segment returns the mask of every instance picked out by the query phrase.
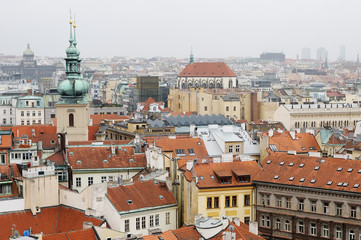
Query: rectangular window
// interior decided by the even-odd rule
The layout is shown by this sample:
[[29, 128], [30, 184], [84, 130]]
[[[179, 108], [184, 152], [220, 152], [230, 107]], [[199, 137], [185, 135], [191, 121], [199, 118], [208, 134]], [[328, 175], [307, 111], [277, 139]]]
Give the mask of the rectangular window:
[[290, 222], [291, 221], [287, 220], [285, 222], [285, 231], [290, 231]]
[[209, 197], [207, 199], [207, 207], [208, 209], [212, 208], [212, 199], [213, 198]]
[[262, 200], [261, 198], [262, 202], [262, 205], [266, 205], [269, 206], [270, 204], [270, 196], [267, 194], [265, 194], [261, 196]]
[[6, 165], [6, 161], [5, 154], [1, 154], [0, 157], [0, 164], [2, 165]]
[[30, 117], [30, 111], [28, 111], [26, 112], [28, 117]]
[[230, 196], [225, 196], [225, 205], [226, 209], [228, 207], [230, 207]]
[[336, 215], [338, 216], [342, 216], [342, 204], [336, 204]]
[[329, 202], [323, 202], [323, 212], [324, 214], [328, 214], [329, 210]]
[[213, 203], [214, 208], [219, 208], [219, 197], [214, 197], [214, 205]]
[[129, 232], [130, 231], [129, 220], [130, 219], [126, 219], [124, 222], [124, 230], [125, 232]]
[[236, 110], [236, 106], [235, 105], [233, 109], [234, 109], [235, 112]]
[[282, 207], [282, 197], [280, 196], [279, 195], [276, 199], [276, 206], [280, 208]]
[[3, 124], [6, 124], [6, 118], [3, 119]]
[[88, 177], [88, 186], [89, 186], [93, 184], [93, 177]]
[[250, 219], [250, 217], [244, 217], [244, 223], [248, 225], [249, 225]]
[[336, 239], [342, 239], [342, 231], [341, 227], [336, 227]]
[[329, 226], [327, 225], [323, 225], [323, 231], [322, 229], [323, 235], [321, 236], [325, 237], [329, 237]]
[[237, 196], [232, 196], [232, 207], [237, 207]]
[[304, 199], [298, 199], [298, 210], [300, 211], [304, 211]]
[[244, 206], [250, 206], [250, 195], [244, 195]]
[[24, 114], [24, 111], [21, 111], [21, 115], [23, 118]]
[[103, 183], [107, 181], [107, 177], [106, 176], [102, 176], [101, 179], [102, 184]]
[[204, 109], [204, 111], [207, 111], [207, 106], [205, 106]]
[[114, 178], [113, 176], [109, 176], [109, 181], [112, 182]]
[[229, 106], [226, 106], [226, 111], [229, 111]]
[[316, 207], [317, 205], [317, 201], [313, 200], [311, 202], [311, 212], [316, 212], [317, 211]]
[[41, 116], [41, 111], [38, 111], [38, 116]]
[[76, 187], [81, 187], [81, 179], [82, 178], [78, 177], [76, 179]]
[[231, 153], [233, 152], [233, 147], [234, 146], [230, 145], [228, 150], [230, 154]]
[[303, 221], [299, 221], [298, 224], [298, 233], [304, 233], [304, 225]]
[[136, 230], [140, 230], [140, 217], [139, 217], [137, 218], [136, 219]]
[[239, 153], [240, 151], [240, 145], [235, 145], [235, 152]]
[[154, 227], [154, 215], [150, 215], [149, 221], [149, 225], [150, 227]]
[[356, 215], [357, 211], [356, 210], [356, 206], [351, 206], [350, 217], [351, 218], [356, 218]]
[[155, 217], [155, 226], [159, 226], [159, 214], [156, 214]]
[[310, 235], [315, 235], [313, 236], [317, 235], [316, 224], [317, 223], [310, 223]]
[[169, 225], [170, 223], [170, 212], [166, 212], [166, 224]]
[[32, 111], [32, 116], [35, 117], [36, 116], [36, 112], [34, 111]]
[[144, 215], [142, 218], [142, 229], [145, 229], [146, 227], [146, 218]]
[[286, 208], [290, 209], [291, 207], [291, 197], [286, 197]]

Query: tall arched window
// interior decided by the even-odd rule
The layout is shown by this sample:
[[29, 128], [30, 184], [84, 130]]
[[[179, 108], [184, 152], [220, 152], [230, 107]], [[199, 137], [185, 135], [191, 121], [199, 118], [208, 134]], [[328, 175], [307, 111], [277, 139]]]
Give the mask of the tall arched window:
[[69, 116], [69, 126], [72, 126], [70, 127], [74, 126], [74, 117], [73, 113], [70, 113]]
[[232, 88], [233, 86], [233, 84], [232, 80], [229, 80], [229, 87], [227, 88]]

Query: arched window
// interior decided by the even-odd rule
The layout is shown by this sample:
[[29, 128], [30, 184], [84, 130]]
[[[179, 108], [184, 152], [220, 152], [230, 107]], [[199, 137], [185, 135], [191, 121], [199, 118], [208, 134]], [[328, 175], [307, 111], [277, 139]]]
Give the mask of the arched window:
[[229, 80], [229, 88], [232, 88], [233, 86], [233, 84], [232, 80]]
[[349, 233], [349, 240], [355, 240], [356, 238], [356, 236], [354, 230], [350, 230]]
[[69, 126], [72, 126], [70, 127], [74, 126], [74, 117], [73, 113], [70, 113], [69, 116]]
[[221, 88], [221, 83], [218, 82], [216, 85], [217, 88]]
[[275, 228], [281, 230], [281, 220], [280, 219], [276, 219], [276, 223]]

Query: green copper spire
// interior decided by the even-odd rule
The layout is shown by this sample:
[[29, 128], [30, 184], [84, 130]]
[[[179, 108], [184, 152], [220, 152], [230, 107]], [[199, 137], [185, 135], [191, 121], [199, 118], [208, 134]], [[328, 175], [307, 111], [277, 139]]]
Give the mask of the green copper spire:
[[190, 62], [188, 63], [193, 64], [194, 63], [194, 59], [193, 50], [191, 46]]
[[[58, 87], [58, 91], [61, 95], [61, 103], [74, 103], [87, 102], [87, 95], [89, 87], [89, 83], [85, 80], [83, 78], [81, 73], [80, 66], [81, 59], [79, 58], [80, 52], [76, 47], [77, 43], [76, 38], [75, 28], [76, 30], [75, 19], [74, 24], [70, 17], [69, 23], [70, 25], [70, 38], [69, 40], [70, 44], [66, 51], [66, 55], [67, 55], [65, 59], [66, 63], [66, 79], [60, 83]], [[74, 31], [74, 39], [73, 35], [72, 31]]]

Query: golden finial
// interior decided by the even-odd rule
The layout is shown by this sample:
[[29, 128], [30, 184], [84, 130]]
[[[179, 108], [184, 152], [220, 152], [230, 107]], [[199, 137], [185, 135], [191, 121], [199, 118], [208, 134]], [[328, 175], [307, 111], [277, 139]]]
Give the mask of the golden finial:
[[70, 15], [69, 24], [70, 24], [74, 23], [72, 21], [72, 15], [71, 17], [72, 13], [71, 15], [71, 8], [70, 11]]
[[75, 12], [74, 14], [74, 21], [73, 28], [76, 28], [75, 17]]

